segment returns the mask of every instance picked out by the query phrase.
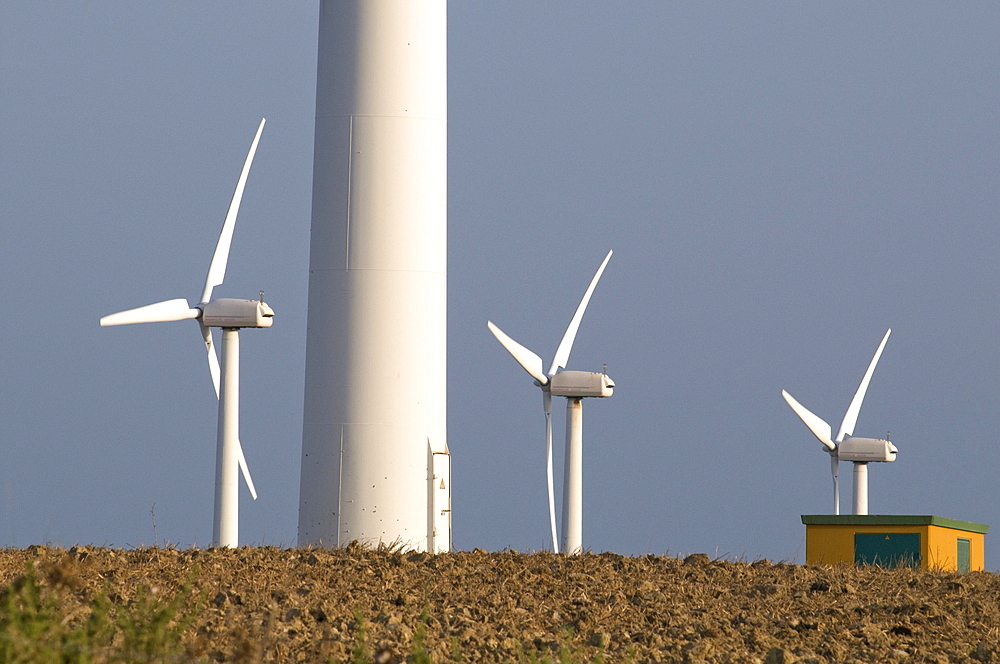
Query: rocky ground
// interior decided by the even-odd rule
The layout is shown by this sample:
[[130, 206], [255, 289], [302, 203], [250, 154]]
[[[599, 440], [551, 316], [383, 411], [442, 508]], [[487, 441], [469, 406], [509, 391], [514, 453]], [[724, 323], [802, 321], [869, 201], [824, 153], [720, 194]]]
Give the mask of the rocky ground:
[[[905, 569], [883, 570], [710, 560], [707, 556], [630, 558], [610, 553], [567, 556], [476, 551], [436, 555], [350, 548], [335, 551], [264, 548], [213, 550], [71, 548], [31, 547], [0, 551], [0, 581], [7, 599], [32, 568], [45, 592], [57, 594], [65, 625], [85, 622], [99, 594], [109, 598], [113, 611], [134, 605], [144, 597], [184, 597], [183, 661], [380, 662], [734, 662], [777, 664], [796, 662], [1000, 662], [1000, 581], [995, 573], [956, 574]], [[12, 611], [6, 601], [0, 611]]]

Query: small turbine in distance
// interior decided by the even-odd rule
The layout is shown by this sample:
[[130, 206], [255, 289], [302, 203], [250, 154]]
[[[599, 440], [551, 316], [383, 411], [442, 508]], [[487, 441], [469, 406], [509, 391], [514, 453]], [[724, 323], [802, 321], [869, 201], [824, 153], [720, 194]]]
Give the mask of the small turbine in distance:
[[[205, 346], [211, 375], [219, 404], [213, 546], [233, 547], [238, 546], [238, 488], [237, 467], [241, 471], [253, 498], [257, 496], [239, 440], [239, 348], [238, 329], [246, 327], [271, 327], [274, 312], [263, 300], [263, 291], [259, 300], [244, 300], [225, 298], [211, 299], [213, 289], [223, 283], [236, 220], [249, 172], [265, 122], [262, 118], [252, 143], [236, 187], [209, 269], [200, 303], [192, 308], [185, 299], [174, 299], [108, 315], [100, 319], [101, 327], [152, 322], [169, 322], [190, 319], [198, 320]], [[223, 327], [223, 359], [221, 367], [215, 350], [211, 332], [212, 327]]]
[[593, 293], [613, 252], [609, 251], [589, 285], [557, 349], [548, 372], [544, 373], [541, 357], [512, 339], [489, 320], [487, 327], [527, 373], [535, 379], [535, 383], [542, 391], [546, 428], [546, 449], [549, 513], [553, 552], [559, 553], [555, 511], [552, 447], [551, 396], [563, 396], [567, 398], [566, 462], [564, 472], [564, 553], [580, 553], [582, 545], [582, 397], [607, 397], [613, 394], [614, 382], [603, 372], [564, 371], [583, 316]]
[[834, 514], [839, 514], [839, 460], [850, 461], [854, 464], [853, 514], [868, 515], [868, 491], [867, 462], [891, 462], [896, 459], [897, 448], [887, 440], [853, 437], [853, 433], [869, 383], [891, 332], [891, 327], [884, 336], [869, 366], [847, 411], [836, 439], [832, 439], [832, 429], [828, 423], [805, 408], [786, 391], [782, 390], [782, 396], [807, 427], [825, 447], [831, 458], [831, 468], [834, 486]]

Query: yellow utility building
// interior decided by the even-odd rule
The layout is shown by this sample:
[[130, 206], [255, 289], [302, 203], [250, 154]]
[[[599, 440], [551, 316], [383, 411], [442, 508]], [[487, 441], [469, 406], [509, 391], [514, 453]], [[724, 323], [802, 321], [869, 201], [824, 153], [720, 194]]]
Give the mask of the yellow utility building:
[[806, 528], [806, 564], [837, 564], [872, 565], [889, 568], [900, 567], [918, 567], [930, 569], [959, 571], [963, 573], [984, 570], [984, 538], [990, 526], [982, 524], [927, 515], [802, 515], [801, 519]]

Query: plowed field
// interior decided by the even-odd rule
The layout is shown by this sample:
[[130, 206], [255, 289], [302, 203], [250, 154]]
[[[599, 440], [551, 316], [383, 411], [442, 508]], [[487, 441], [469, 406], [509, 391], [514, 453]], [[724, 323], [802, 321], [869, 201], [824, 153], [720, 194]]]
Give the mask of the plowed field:
[[459, 552], [435, 556], [351, 547], [334, 551], [261, 548], [214, 550], [71, 548], [33, 547], [0, 551], [0, 580], [8, 598], [33, 568], [44, 593], [57, 596], [65, 624], [84, 624], [98, 595], [109, 597], [112, 613], [135, 605], [144, 597], [184, 597], [183, 615], [192, 621], [183, 631], [183, 661], [368, 662], [631, 662], [1000, 662], [1000, 580], [992, 573], [959, 574], [902, 569], [800, 566], [767, 562], [711, 561], [707, 556], [631, 558], [609, 553], [565, 557], [545, 553]]

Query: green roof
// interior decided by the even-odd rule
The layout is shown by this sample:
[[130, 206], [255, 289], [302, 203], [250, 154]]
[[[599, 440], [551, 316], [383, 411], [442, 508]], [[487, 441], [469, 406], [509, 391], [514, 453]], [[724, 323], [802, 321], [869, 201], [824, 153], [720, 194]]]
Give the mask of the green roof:
[[901, 526], [935, 526], [985, 534], [989, 529], [988, 525], [928, 515], [801, 515], [802, 523], [806, 525], [834, 525], [857, 526], [862, 525], [869, 526], [878, 525]]

